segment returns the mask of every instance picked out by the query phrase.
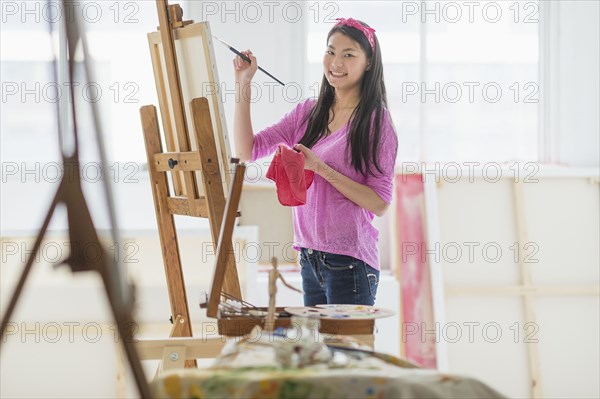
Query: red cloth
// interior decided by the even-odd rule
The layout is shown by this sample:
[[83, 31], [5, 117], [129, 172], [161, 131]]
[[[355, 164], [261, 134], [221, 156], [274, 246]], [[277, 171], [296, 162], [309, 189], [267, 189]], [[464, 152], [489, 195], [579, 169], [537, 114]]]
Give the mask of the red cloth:
[[267, 172], [266, 177], [275, 182], [277, 190], [278, 199], [281, 204], [285, 206], [293, 206], [304, 205], [306, 202], [306, 193], [313, 181], [314, 175], [314, 171], [304, 170], [304, 154], [291, 149], [284, 145], [280, 145], [275, 155]]

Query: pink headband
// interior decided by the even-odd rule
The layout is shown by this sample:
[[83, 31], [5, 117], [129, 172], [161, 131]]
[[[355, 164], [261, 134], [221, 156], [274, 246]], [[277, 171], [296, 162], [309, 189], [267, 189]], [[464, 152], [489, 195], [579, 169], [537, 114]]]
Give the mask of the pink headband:
[[334, 27], [345, 25], [355, 28], [362, 32], [369, 42], [373, 50], [375, 49], [375, 39], [374, 37], [375, 29], [363, 25], [359, 22], [352, 18], [344, 19], [346, 18], [337, 18], [338, 23]]

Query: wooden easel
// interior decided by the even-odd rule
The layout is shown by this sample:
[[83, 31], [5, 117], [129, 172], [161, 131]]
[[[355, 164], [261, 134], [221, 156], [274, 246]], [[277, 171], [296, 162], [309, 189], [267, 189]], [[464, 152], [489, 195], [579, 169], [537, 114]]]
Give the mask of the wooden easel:
[[[208, 101], [205, 97], [193, 99], [190, 105], [194, 128], [192, 134], [186, 121], [182, 89], [175, 47], [175, 30], [189, 25], [192, 21], [183, 21], [180, 5], [169, 6], [167, 0], [156, 0], [159, 22], [159, 27], [168, 84], [163, 93], [168, 99], [159, 94], [167, 152], [162, 147], [156, 107], [152, 105], [142, 107], [140, 111], [145, 140], [150, 178], [172, 313], [172, 324], [171, 337], [193, 337], [176, 231], [173, 215], [181, 215], [208, 218], [213, 242], [216, 248], [225, 209], [226, 199], [223, 187], [222, 174], [211, 119]], [[241, 298], [241, 293], [233, 251], [228, 251], [223, 261], [226, 266], [222, 290], [232, 297]], [[201, 173], [204, 196], [199, 196], [197, 172]], [[170, 100], [173, 123], [165, 116], [165, 110]], [[174, 191], [173, 195], [168, 184], [168, 172], [172, 179]], [[195, 360], [186, 362], [186, 367], [195, 367]], [[195, 139], [197, 149], [192, 149], [192, 139]], [[157, 81], [157, 85], [164, 84]]]

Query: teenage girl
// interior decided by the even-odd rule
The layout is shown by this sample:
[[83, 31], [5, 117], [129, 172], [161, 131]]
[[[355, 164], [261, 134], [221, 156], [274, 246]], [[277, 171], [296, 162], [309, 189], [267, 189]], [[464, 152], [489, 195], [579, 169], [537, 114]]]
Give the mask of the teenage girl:
[[250, 50], [243, 52], [252, 62], [245, 62], [238, 56], [233, 60], [237, 90], [234, 121], [234, 137], [237, 156], [242, 161], [253, 161], [273, 154], [281, 142], [305, 154], [305, 168], [315, 172], [314, 180], [307, 192], [307, 204], [293, 208], [295, 247], [299, 251], [305, 306], [321, 304], [374, 304], [379, 280], [378, 231], [372, 225], [373, 216], [382, 216], [387, 210], [392, 198], [394, 167], [397, 150], [397, 136], [387, 106], [380, 47], [374, 30], [364, 23], [356, 20], [339, 18], [337, 24], [329, 31], [323, 61], [324, 74], [318, 99], [304, 100], [277, 123], [254, 135], [250, 115], [251, 81], [257, 69], [257, 61]]

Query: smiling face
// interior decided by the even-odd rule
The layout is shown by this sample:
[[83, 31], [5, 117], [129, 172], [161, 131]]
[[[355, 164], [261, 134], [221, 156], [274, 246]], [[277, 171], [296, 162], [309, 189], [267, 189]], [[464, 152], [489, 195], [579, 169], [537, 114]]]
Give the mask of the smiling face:
[[337, 91], [345, 91], [360, 90], [360, 86], [364, 73], [370, 66], [367, 57], [360, 44], [340, 32], [335, 32], [329, 38], [326, 52], [323, 59], [324, 74], [330, 85]]

